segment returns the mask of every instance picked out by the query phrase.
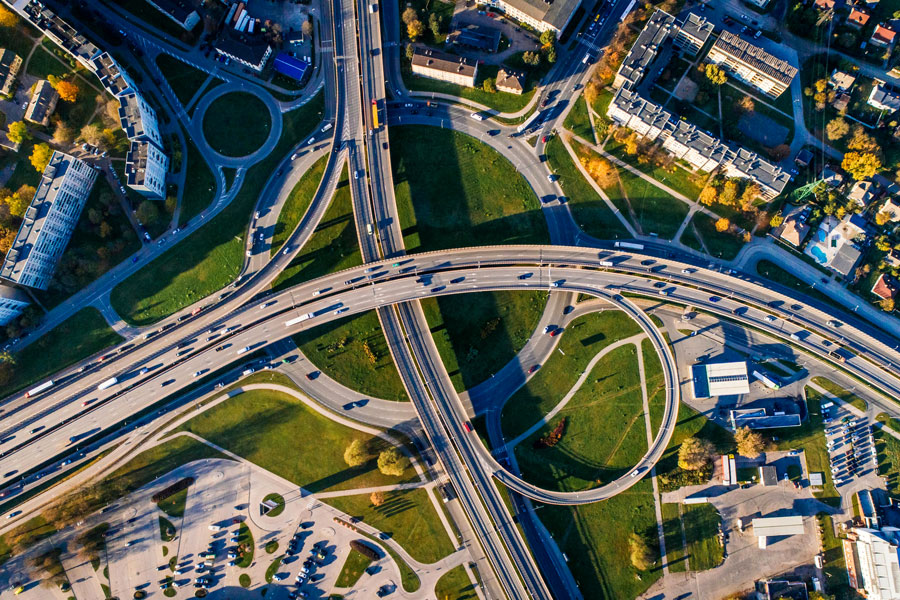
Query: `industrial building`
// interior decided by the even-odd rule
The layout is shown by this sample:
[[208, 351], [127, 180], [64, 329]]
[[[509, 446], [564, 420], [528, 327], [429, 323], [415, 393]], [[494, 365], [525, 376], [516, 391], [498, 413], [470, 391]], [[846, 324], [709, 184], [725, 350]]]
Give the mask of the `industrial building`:
[[799, 414], [792, 414], [780, 413], [772, 414], [764, 408], [750, 408], [746, 409], [735, 409], [730, 411], [729, 418], [733, 429], [748, 427], [753, 430], [792, 427], [799, 427], [801, 424], [801, 418]]
[[898, 545], [900, 545], [900, 529], [893, 527], [885, 527], [879, 530], [872, 528], [853, 528], [848, 532], [848, 536], [843, 542], [843, 548], [850, 586], [864, 595], [870, 600], [900, 600], [900, 560], [898, 560]]
[[31, 122], [44, 126], [48, 126], [50, 117], [55, 109], [59, 99], [59, 95], [48, 80], [40, 80], [35, 84], [34, 91], [26, 109], [24, 119]]
[[477, 61], [467, 58], [442, 52], [426, 47], [416, 47], [412, 60], [412, 70], [414, 74], [467, 87], [474, 87], [477, 76]]
[[0, 277], [28, 287], [47, 290], [57, 265], [74, 231], [81, 213], [97, 177], [97, 171], [81, 160], [60, 152], [54, 152], [43, 173], [35, 195], [25, 213], [23, 221], [0, 270]]
[[803, 517], [798, 515], [792, 515], [790, 516], [759, 518], [752, 519], [753, 534], [758, 538], [758, 544], [760, 549], [766, 548], [768, 542], [768, 538], [783, 537], [795, 535], [801, 535], [805, 533], [803, 521]]
[[216, 42], [215, 49], [217, 54], [241, 64], [257, 72], [261, 72], [272, 53], [272, 47], [263, 39], [256, 37], [237, 33], [232, 29], [227, 29], [220, 40]]
[[125, 176], [127, 185], [141, 194], [154, 199], [165, 199], [166, 193], [166, 176], [169, 164], [168, 157], [155, 145], [145, 140], [136, 140], [131, 142], [130, 149], [126, 156]]
[[731, 395], [749, 394], [749, 380], [746, 362], [717, 363], [692, 366], [693, 376], [692, 380], [694, 397], [699, 399]]

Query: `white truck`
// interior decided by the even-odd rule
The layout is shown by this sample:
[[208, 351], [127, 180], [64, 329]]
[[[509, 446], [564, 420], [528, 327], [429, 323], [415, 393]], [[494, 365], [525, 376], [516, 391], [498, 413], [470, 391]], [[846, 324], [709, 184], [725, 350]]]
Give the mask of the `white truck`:
[[98, 390], [104, 390], [109, 388], [118, 383], [117, 377], [112, 377], [103, 382], [98, 385]]
[[312, 313], [307, 313], [295, 318], [285, 322], [285, 326], [288, 327], [306, 320], [310, 319], [315, 315]]

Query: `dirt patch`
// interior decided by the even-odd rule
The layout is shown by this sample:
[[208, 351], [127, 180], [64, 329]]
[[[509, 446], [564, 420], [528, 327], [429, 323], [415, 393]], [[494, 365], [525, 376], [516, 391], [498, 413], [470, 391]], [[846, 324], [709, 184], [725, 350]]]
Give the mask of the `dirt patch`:
[[687, 77], [683, 77], [674, 91], [675, 97], [682, 101], [693, 102], [699, 90], [698, 86], [694, 81]]

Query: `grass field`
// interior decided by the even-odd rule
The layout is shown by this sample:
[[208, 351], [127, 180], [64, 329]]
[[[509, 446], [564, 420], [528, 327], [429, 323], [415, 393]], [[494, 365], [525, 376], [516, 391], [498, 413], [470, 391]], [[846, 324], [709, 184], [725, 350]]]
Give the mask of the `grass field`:
[[238, 157], [249, 155], [261, 147], [268, 137], [272, 125], [268, 108], [256, 95], [245, 92], [230, 92], [219, 97], [211, 103], [203, 116], [203, 133], [209, 145], [217, 152], [225, 156]]
[[470, 88], [450, 83], [413, 75], [404, 67], [403, 72], [404, 85], [411, 90], [449, 94], [467, 99], [489, 107], [500, 112], [515, 112], [525, 107], [534, 95], [535, 89], [530, 90], [520, 95], [516, 95], [503, 92], [490, 93], [486, 92], [480, 87]]
[[591, 359], [602, 349], [620, 339], [635, 335], [641, 331], [637, 323], [620, 311], [611, 310], [585, 315], [574, 320], [562, 335], [558, 346], [564, 354], [555, 351], [548, 360], [506, 404], [501, 417], [505, 439], [513, 439], [537, 422], [552, 409], [569, 390]]
[[711, 569], [719, 565], [723, 559], [723, 547], [718, 536], [718, 529], [721, 519], [717, 510], [710, 504], [697, 504], [682, 506], [682, 519], [689, 563], [692, 571], [699, 571]]
[[304, 173], [291, 191], [280, 212], [272, 237], [271, 254], [275, 255], [290, 236], [306, 212], [313, 199], [322, 179], [329, 156], [325, 155], [319, 159]]
[[[410, 466], [401, 478], [382, 475], [375, 466], [378, 452], [387, 447], [387, 443], [379, 438], [343, 426], [321, 415], [288, 394], [271, 390], [254, 390], [238, 395], [198, 415], [180, 427], [177, 431], [189, 431], [222, 447], [267, 470], [311, 491], [339, 490], [381, 485], [388, 485], [416, 479], [415, 471]], [[369, 460], [360, 467], [351, 468], [343, 461], [343, 452], [354, 438], [363, 441], [371, 454]], [[312, 453], [304, 459], [298, 453], [298, 443], [307, 443]]]
[[194, 234], [115, 287], [111, 295], [111, 301], [118, 314], [132, 324], [145, 325], [155, 322], [219, 290], [236, 278], [243, 264], [247, 227], [258, 196], [277, 164], [298, 139], [305, 137], [319, 121], [324, 107], [322, 93], [301, 108], [284, 115], [282, 136], [271, 154], [248, 170], [240, 191], [227, 207]]
[[656, 234], [665, 239], [673, 238], [681, 223], [688, 214], [688, 206], [684, 203], [626, 169], [619, 168], [619, 183], [604, 190], [615, 205], [625, 212], [622, 207], [630, 206], [637, 224], [645, 235]]
[[468, 135], [450, 130], [419, 126], [402, 126], [391, 128], [392, 160], [397, 205], [406, 248], [410, 251], [425, 251], [478, 245], [549, 243], [549, 234], [535, 194], [512, 164], [494, 150]]
[[818, 376], [811, 379], [812, 383], [816, 384], [824, 389], [830, 394], [839, 398], [843, 401], [853, 406], [862, 412], [866, 412], [868, 408], [867, 402], [855, 394], [845, 389], [841, 386], [823, 377]]
[[[879, 466], [878, 473], [885, 479], [888, 490], [893, 496], [900, 496], [900, 441], [885, 432], [879, 427], [873, 427], [873, 435], [876, 453]], [[877, 418], [879, 422], [900, 432], [900, 421], [893, 419], [884, 413], [880, 413]]]
[[[641, 384], [634, 344], [614, 349], [595, 365], [588, 378], [564, 408], [546, 425], [517, 445], [515, 451], [519, 466], [525, 479], [544, 488], [571, 491], [589, 489], [622, 476], [637, 463], [647, 450], [646, 430], [643, 415]], [[535, 448], [535, 443], [552, 431], [563, 418], [567, 420], [561, 440], [551, 448]]]
[[34, 30], [27, 21], [17, 16], [18, 22], [15, 27], [6, 27], [0, 28], [0, 44], [4, 48], [9, 49], [18, 54], [24, 60], [34, 44], [36, 40], [31, 35], [38, 35], [37, 30]]
[[830, 515], [820, 513], [816, 518], [822, 530], [823, 563], [823, 569], [828, 586], [828, 593], [836, 600], [855, 600], [862, 598], [849, 585], [841, 539], [835, 535], [833, 519]]
[[577, 224], [585, 233], [599, 239], [613, 239], [631, 236], [613, 212], [577, 169], [559, 137], [555, 136], [547, 143], [545, 150], [550, 167], [559, 177], [558, 182], [569, 201], [569, 207]]
[[187, 162], [184, 188], [182, 193], [181, 206], [179, 217], [179, 225], [184, 225], [210, 205], [216, 195], [216, 178], [189, 135], [185, 135], [187, 150]]
[[586, 102], [582, 94], [575, 102], [574, 106], [567, 116], [564, 122], [564, 127], [573, 133], [573, 134], [593, 143], [598, 143], [594, 137]]
[[[696, 229], [703, 241], [708, 252], [713, 256], [727, 260], [733, 260], [744, 245], [743, 239], [729, 232], [722, 233], [715, 230], [715, 219], [705, 214], [697, 212], [693, 217], [686, 230], [689, 231], [692, 226]], [[682, 239], [688, 246], [688, 240]], [[699, 246], [694, 249], [703, 250]]]
[[[281, 514], [285, 507], [285, 500], [283, 496], [277, 493], [268, 493], [263, 500], [264, 502], [269, 501], [273, 502], [277, 505], [264, 515], [270, 517], [275, 517]], [[270, 553], [274, 552], [274, 550], [270, 551], [267, 543], [266, 551]], [[276, 546], [277, 549], [277, 542], [275, 542]]]
[[624, 146], [611, 139], [604, 147], [604, 150], [670, 188], [691, 199], [697, 199], [703, 187], [703, 182], [698, 180], [688, 171], [676, 165], [671, 172], [650, 164], [640, 164], [635, 156], [628, 155], [624, 150]]
[[604, 502], [572, 507], [548, 505], [541, 508], [539, 516], [561, 549], [569, 558], [568, 565], [580, 589], [589, 591], [592, 599], [615, 600], [638, 597], [662, 576], [662, 570], [655, 567], [646, 572], [638, 572], [631, 566], [628, 540], [631, 530], [643, 534], [649, 541], [656, 540], [656, 522], [651, 484], [647, 478], [628, 490]]
[[448, 537], [428, 495], [428, 490], [420, 488], [386, 493], [385, 502], [376, 508], [371, 502], [369, 494], [343, 496], [325, 499], [325, 502], [350, 515], [358, 517], [374, 528], [387, 533], [410, 554], [413, 559], [426, 564], [433, 563], [454, 552], [454, 545]]
[[187, 107], [190, 101], [201, 88], [209, 75], [204, 72], [165, 53], [160, 53], [156, 59], [157, 65], [162, 72], [182, 106]]
[[426, 319], [444, 364], [458, 393], [471, 388], [490, 377], [515, 357], [533, 333], [546, 304], [548, 293], [540, 291], [519, 292], [500, 291], [446, 296], [422, 299], [422, 304]]
[[158, 508], [168, 515], [174, 518], [181, 518], [184, 514], [189, 488], [186, 488], [166, 498], [157, 503]]
[[475, 591], [475, 587], [471, 582], [463, 564], [453, 568], [442, 575], [435, 585], [435, 595], [437, 600], [475, 600], [478, 596]]
[[293, 340], [313, 364], [341, 384], [362, 394], [388, 400], [409, 401], [391, 356], [376, 312], [373, 310], [312, 328], [294, 335]]
[[354, 586], [362, 576], [366, 568], [372, 563], [371, 559], [354, 549], [351, 549], [340, 572], [334, 585], [338, 588], [350, 588]]
[[352, 201], [349, 184], [348, 171], [345, 166], [333, 198], [314, 233], [303, 247], [302, 252], [294, 258], [290, 265], [279, 274], [273, 285], [273, 289], [280, 290], [333, 272], [363, 264], [354, 223]]
[[98, 310], [92, 307], [83, 309], [14, 355], [16, 362], [13, 378], [5, 388], [3, 393], [8, 394], [26, 387], [51, 374], [120, 342], [125, 340], [110, 328]]
[[141, 0], [115, 0], [114, 5], [125, 11], [129, 12], [145, 24], [155, 28], [178, 40], [192, 40], [202, 31], [202, 27], [195, 27], [191, 33], [187, 32], [164, 14], [148, 3]]
[[661, 508], [663, 523], [663, 528], [666, 550], [665, 560], [670, 572], [685, 572], [687, 568], [687, 562], [680, 510], [680, 505], [676, 503], [662, 503]]

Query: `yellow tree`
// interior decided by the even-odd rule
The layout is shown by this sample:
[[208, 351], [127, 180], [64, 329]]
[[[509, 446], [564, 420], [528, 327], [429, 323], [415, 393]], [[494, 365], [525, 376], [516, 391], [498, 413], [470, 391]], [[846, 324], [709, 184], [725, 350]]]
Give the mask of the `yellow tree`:
[[367, 454], [365, 446], [362, 441], [358, 439], [354, 439], [347, 447], [344, 452], [344, 459], [348, 466], [355, 467], [362, 465], [366, 462]]
[[407, 25], [407, 32], [409, 37], [412, 41], [416, 41], [425, 31], [425, 25], [418, 19], [411, 22]]
[[730, 225], [730, 221], [726, 218], [722, 217], [716, 221], [715, 225], [715, 229], [720, 233], [728, 231]]
[[373, 491], [370, 495], [370, 501], [373, 506], [377, 507], [382, 505], [385, 501], [386, 497], [384, 492], [378, 491]]
[[408, 458], [401, 453], [397, 448], [390, 448], [383, 451], [379, 454], [377, 463], [380, 472], [386, 475], [395, 476], [401, 476], [405, 470], [409, 463]]
[[20, 143], [32, 138], [28, 131], [27, 126], [23, 121], [16, 121], [18, 122], [13, 122], [8, 125], [8, 138], [15, 143]]
[[32, 153], [29, 159], [31, 163], [37, 171], [42, 172], [49, 162], [54, 151], [45, 142], [34, 146]]
[[711, 63], [706, 65], [705, 70], [705, 74], [708, 80], [715, 86], [722, 86], [727, 80], [727, 76], [724, 70], [717, 65]]
[[882, 163], [879, 157], [875, 154], [871, 152], [847, 152], [844, 156], [841, 166], [846, 171], [856, 180], [862, 180], [874, 176], [882, 167]]
[[711, 186], [707, 186], [703, 188], [700, 194], [699, 199], [700, 202], [705, 205], [711, 205], [715, 203], [717, 199], [717, 194], [716, 189]]
[[79, 91], [78, 85], [70, 81], [60, 81], [56, 87], [56, 90], [62, 100], [69, 103], [73, 103], [77, 100]]
[[696, 471], [704, 468], [712, 458], [714, 449], [712, 445], [709, 441], [700, 439], [696, 437], [688, 437], [681, 443], [678, 453], [678, 466], [682, 469], [692, 471]]
[[0, 4], [0, 27], [10, 28], [15, 27], [18, 22], [18, 19], [14, 12], [13, 12], [4, 6]]
[[765, 448], [765, 442], [761, 434], [752, 430], [748, 427], [741, 427], [736, 430], [734, 436], [737, 447], [738, 453], [748, 458], [756, 458]]

